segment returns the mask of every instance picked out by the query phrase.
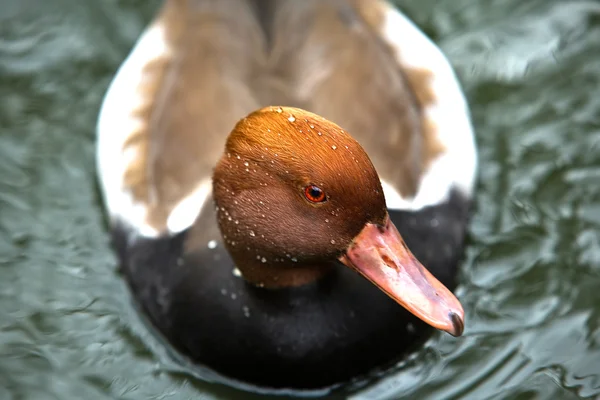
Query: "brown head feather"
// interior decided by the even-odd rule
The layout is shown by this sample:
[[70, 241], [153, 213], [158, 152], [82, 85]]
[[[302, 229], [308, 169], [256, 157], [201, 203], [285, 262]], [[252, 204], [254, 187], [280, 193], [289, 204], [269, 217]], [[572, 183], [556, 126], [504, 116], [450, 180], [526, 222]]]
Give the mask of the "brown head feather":
[[[346, 249], [367, 222], [382, 224], [386, 215], [385, 200], [379, 179], [371, 162], [362, 147], [349, 135], [335, 124], [307, 111], [285, 107], [269, 107], [253, 113], [239, 122], [228, 138], [224, 154], [214, 171], [213, 186], [219, 224], [227, 247], [246, 279], [269, 285], [269, 268], [274, 276], [287, 268], [293, 268], [297, 273], [304, 266], [325, 265]], [[326, 201], [312, 204], [304, 195], [304, 189], [310, 185], [316, 185], [326, 193]], [[254, 280], [249, 271], [256, 269], [262, 265], [260, 276]], [[284, 285], [279, 276], [279, 285]]]

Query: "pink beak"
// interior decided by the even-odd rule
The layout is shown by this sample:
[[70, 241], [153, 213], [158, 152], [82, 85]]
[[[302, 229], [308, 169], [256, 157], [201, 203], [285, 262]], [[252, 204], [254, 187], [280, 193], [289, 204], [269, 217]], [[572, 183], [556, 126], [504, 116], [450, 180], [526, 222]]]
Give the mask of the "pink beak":
[[433, 327], [445, 331], [454, 336], [462, 335], [464, 327], [464, 311], [458, 299], [421, 264], [409, 250], [397, 229], [388, 216], [383, 226], [368, 223], [356, 237], [343, 256], [338, 259], [345, 265], [357, 271], [373, 283], [389, 296], [413, 314]]

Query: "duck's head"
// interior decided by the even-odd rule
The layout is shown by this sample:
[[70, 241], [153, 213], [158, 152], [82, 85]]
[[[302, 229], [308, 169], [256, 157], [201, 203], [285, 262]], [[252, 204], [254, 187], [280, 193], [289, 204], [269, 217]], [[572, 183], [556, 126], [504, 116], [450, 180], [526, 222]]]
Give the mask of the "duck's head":
[[455, 296], [423, 267], [410, 252], [388, 215], [382, 187], [376, 171], [365, 151], [351, 136], [335, 124], [319, 116], [297, 108], [269, 107], [252, 113], [238, 123], [228, 137], [224, 153], [214, 172], [213, 189], [218, 221], [224, 241], [244, 279], [253, 284], [269, 288], [278, 288], [302, 285], [318, 279], [339, 261], [357, 271], [408, 310], [429, 324], [456, 336], [463, 332], [464, 311]]

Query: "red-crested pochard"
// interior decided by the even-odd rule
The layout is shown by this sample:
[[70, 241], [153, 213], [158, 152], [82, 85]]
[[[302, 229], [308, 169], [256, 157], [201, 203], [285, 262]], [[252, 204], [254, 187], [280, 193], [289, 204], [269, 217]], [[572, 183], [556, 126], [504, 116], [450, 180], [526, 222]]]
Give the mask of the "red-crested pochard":
[[464, 331], [464, 311], [452, 292], [462, 250], [476, 170], [476, 151], [467, 105], [456, 77], [441, 51], [394, 7], [382, 0], [168, 0], [118, 71], [104, 99], [98, 123], [98, 169], [113, 236], [125, 276], [135, 298], [156, 329], [185, 357], [226, 377], [264, 387], [321, 388], [364, 375], [395, 362], [430, 334], [427, 324], [459, 337]]

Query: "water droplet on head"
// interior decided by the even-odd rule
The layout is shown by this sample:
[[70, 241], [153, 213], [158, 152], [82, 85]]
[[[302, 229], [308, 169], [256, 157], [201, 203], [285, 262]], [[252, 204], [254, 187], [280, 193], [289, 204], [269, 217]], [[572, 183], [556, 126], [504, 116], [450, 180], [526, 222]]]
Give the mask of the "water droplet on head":
[[242, 277], [241, 271], [236, 267], [232, 270], [232, 274], [236, 277]]
[[335, 244], [337, 242], [333, 239], [331, 239], [330, 242], [331, 244]]
[[296, 119], [295, 118], [293, 115], [291, 115], [288, 117], [288, 121], [293, 122], [295, 122]]
[[247, 161], [245, 162], [244, 163], [245, 166], [249, 166], [249, 164]]
[[215, 240], [210, 240], [207, 245], [208, 245], [209, 250], [210, 249], [215, 249], [217, 246], [217, 241]]
[[334, 151], [335, 149], [336, 151], [337, 147], [336, 145], [332, 145], [331, 147]]
[[267, 261], [268, 260], [264, 257], [262, 257], [261, 260], [262, 263], [266, 263]]
[[249, 232], [249, 236], [254, 237], [255, 237], [255, 235], [254, 231], [250, 230]]

